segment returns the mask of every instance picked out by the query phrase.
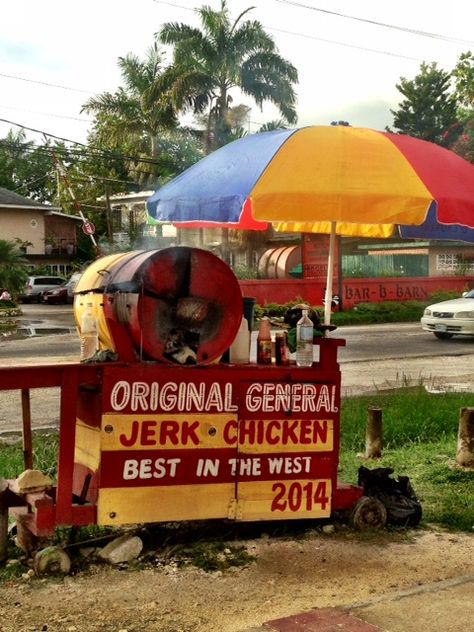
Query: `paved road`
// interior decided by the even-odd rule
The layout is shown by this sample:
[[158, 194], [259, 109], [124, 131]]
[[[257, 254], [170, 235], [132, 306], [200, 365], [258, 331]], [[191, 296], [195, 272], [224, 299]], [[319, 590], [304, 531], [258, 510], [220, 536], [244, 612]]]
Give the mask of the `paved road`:
[[[441, 356], [453, 357], [474, 356], [474, 337], [455, 337], [451, 340], [441, 341], [432, 335], [422, 331], [419, 323], [390, 323], [390, 324], [343, 327], [339, 328], [331, 335], [346, 339], [346, 347], [340, 350], [339, 356], [342, 363], [348, 362], [390, 359], [423, 358]], [[21, 325], [29, 334], [56, 333], [48, 339], [50, 344], [46, 345], [36, 337], [31, 337], [26, 345], [15, 345], [17, 358], [27, 357], [30, 350], [34, 350], [35, 355], [51, 355], [52, 348], [55, 356], [63, 352], [65, 356], [74, 355], [78, 349], [78, 341], [76, 336], [72, 306], [54, 305], [34, 305], [23, 305], [24, 314], [21, 320]], [[0, 343], [0, 363], [14, 353], [8, 339]]]
[[419, 323], [389, 323], [378, 325], [369, 325], [350, 327], [339, 327], [334, 334], [346, 339], [346, 346], [340, 353], [341, 360], [358, 361], [372, 359], [392, 359], [397, 358], [438, 356], [442, 355], [453, 356], [474, 355], [474, 337], [464, 336], [455, 337], [450, 340], [439, 340], [432, 334], [423, 331]]
[[[343, 396], [357, 395], [395, 387], [408, 383], [423, 383], [427, 389], [434, 391], [452, 390], [474, 392], [474, 338], [455, 338], [450, 341], [439, 341], [432, 335], [422, 332], [418, 323], [403, 323], [339, 328], [333, 335], [345, 339], [347, 346], [340, 351]], [[26, 305], [22, 325], [32, 328], [55, 329], [62, 328], [66, 333], [32, 337], [21, 340], [0, 339], [0, 366], [14, 366], [36, 364], [53, 364], [79, 361], [79, 339], [75, 331], [71, 306], [48, 306]], [[58, 389], [34, 389], [31, 394], [33, 422], [35, 427], [49, 427], [56, 425], [59, 417], [59, 404]], [[0, 433], [17, 430], [20, 424], [21, 410], [18, 392], [0, 392]], [[255, 333], [252, 351], [255, 357]]]

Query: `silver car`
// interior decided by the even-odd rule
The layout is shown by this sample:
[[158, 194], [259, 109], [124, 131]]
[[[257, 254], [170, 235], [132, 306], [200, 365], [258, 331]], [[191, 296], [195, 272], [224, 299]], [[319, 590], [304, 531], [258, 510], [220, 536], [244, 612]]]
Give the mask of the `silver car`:
[[474, 289], [464, 293], [462, 298], [448, 300], [428, 306], [425, 310], [421, 321], [422, 329], [433, 333], [438, 339], [449, 339], [456, 335], [474, 335]]
[[49, 289], [53, 289], [65, 283], [66, 280], [62, 277], [58, 276], [50, 276], [44, 275], [42, 276], [29, 276], [22, 295], [19, 297], [22, 303], [39, 302], [41, 298], [41, 294]]

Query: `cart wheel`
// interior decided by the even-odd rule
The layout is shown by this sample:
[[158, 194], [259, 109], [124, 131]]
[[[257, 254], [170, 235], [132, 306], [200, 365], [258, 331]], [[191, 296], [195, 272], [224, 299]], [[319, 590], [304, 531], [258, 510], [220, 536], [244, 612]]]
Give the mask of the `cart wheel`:
[[68, 574], [70, 572], [71, 564], [70, 558], [64, 550], [55, 546], [50, 546], [38, 551], [35, 555], [33, 562], [33, 567], [36, 574], [41, 575]]
[[358, 530], [379, 529], [383, 528], [386, 525], [387, 515], [386, 509], [382, 502], [376, 498], [366, 496], [362, 496], [354, 507], [351, 518], [352, 525]]

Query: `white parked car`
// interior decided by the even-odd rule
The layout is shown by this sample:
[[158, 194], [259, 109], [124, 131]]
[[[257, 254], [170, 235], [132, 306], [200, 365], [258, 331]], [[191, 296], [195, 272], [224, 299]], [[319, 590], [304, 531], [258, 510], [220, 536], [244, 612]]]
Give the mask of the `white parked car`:
[[453, 299], [430, 305], [425, 310], [421, 321], [422, 329], [433, 333], [438, 339], [449, 339], [456, 335], [474, 335], [474, 290], [471, 290], [463, 294], [462, 298]]

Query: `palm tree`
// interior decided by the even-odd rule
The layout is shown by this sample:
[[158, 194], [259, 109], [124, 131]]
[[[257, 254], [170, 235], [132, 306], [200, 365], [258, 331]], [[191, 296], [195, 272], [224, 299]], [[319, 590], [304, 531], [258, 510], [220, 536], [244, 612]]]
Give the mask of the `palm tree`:
[[27, 261], [23, 256], [16, 243], [0, 239], [0, 288], [8, 290], [13, 297], [22, 293], [24, 287], [28, 277], [27, 266]]
[[264, 102], [271, 102], [278, 108], [283, 118], [290, 123], [295, 123], [297, 119], [295, 107], [296, 97], [293, 86], [299, 80], [296, 68], [278, 54], [274, 41], [264, 30], [259, 21], [241, 21], [252, 8], [247, 8], [232, 22], [225, 0], [221, 0], [221, 7], [218, 12], [205, 5], [198, 10], [203, 31], [185, 24], [173, 23], [164, 24], [157, 35], [163, 43], [174, 46], [174, 65], [176, 76], [172, 90], [173, 100], [176, 106], [184, 110], [190, 108], [196, 113], [208, 112], [207, 134], [207, 150], [212, 150], [226, 143], [230, 124], [227, 117], [232, 103], [231, 90], [238, 87], [244, 95], [251, 96], [260, 108]]
[[132, 53], [118, 59], [125, 88], [120, 86], [114, 94], [105, 92], [89, 99], [83, 106], [81, 111], [98, 115], [98, 127], [105, 127], [108, 134], [113, 136], [110, 140], [118, 145], [131, 143], [153, 157], [157, 156], [159, 132], [174, 129], [178, 126], [177, 114], [168, 95], [174, 79], [172, 72], [163, 66], [163, 53], [156, 44], [148, 50], [146, 58], [143, 62]]

